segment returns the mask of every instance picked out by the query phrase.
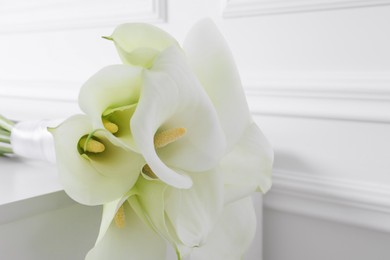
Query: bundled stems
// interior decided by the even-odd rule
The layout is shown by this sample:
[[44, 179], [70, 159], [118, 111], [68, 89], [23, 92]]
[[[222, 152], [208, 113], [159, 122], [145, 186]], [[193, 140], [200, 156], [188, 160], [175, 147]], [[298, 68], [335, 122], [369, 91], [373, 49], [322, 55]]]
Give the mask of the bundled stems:
[[6, 154], [7, 153], [11, 153], [13, 152], [12, 149], [10, 142], [10, 138], [13, 126], [16, 124], [1, 115], [0, 116], [0, 155]]

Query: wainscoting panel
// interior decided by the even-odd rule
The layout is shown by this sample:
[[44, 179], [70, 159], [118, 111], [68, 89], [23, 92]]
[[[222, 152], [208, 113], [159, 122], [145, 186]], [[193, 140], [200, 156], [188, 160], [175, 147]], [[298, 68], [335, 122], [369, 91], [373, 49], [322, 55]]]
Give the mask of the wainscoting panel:
[[390, 232], [390, 188], [388, 184], [360, 182], [346, 179], [319, 176], [294, 172], [278, 171], [274, 171], [274, 181], [272, 191], [265, 196], [265, 207], [269, 209], [312, 217], [330, 221], [334, 221], [363, 228], [373, 229], [380, 231]]
[[224, 18], [232, 18], [263, 15], [279, 14], [301, 12], [321, 11], [326, 10], [340, 9], [364, 7], [389, 5], [390, 1], [386, 0], [314, 0], [244, 0], [224, 0], [222, 13]]
[[256, 73], [252, 72], [242, 73], [242, 76], [251, 109], [254, 114], [258, 114], [278, 116], [289, 116], [330, 119], [390, 123], [390, 117], [390, 73], [381, 73], [321, 72], [302, 71], [293, 73], [268, 73], [259, 71]]
[[41, 0], [36, 0], [30, 1], [26, 0], [20, 1], [10, 1], [6, 0], [1, 2], [0, 15], [0, 33], [9, 33], [35, 31], [66, 29], [71, 29], [112, 25], [132, 21], [155, 22], [163, 22], [166, 18], [166, 0], [116, 0], [108, 1], [100, 0], [96, 1], [86, 0], [81, 1], [69, 0], [57, 0], [53, 1]]

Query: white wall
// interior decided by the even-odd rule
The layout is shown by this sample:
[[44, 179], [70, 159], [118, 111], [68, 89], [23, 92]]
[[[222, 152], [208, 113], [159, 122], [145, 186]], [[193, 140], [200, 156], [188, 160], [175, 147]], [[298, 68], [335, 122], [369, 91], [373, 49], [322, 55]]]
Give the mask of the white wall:
[[[151, 22], [172, 33], [180, 41], [193, 23], [201, 17], [209, 16], [214, 19], [230, 44], [240, 70], [253, 115], [273, 144], [275, 151], [274, 187], [265, 198], [264, 246], [265, 260], [338, 259], [369, 259], [390, 259], [390, 250], [386, 250], [390, 227], [390, 0], [289, 0], [200, 0], [196, 1], [182, 0], [48, 1], [44, 0], [20, 1], [0, 0], [0, 112], [16, 119], [67, 116], [78, 111], [76, 100], [78, 88], [88, 77], [102, 67], [119, 61], [111, 43], [100, 39], [100, 35], [109, 35], [117, 24], [127, 21], [142, 21]], [[340, 246], [335, 237], [342, 239], [346, 246]]]

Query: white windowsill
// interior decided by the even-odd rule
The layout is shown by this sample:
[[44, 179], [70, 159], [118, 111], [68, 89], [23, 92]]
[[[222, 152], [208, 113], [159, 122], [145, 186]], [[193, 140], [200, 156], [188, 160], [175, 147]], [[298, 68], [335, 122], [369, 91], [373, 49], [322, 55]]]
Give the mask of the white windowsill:
[[48, 163], [32, 160], [28, 160], [15, 157], [0, 157], [0, 225], [6, 223], [52, 209], [63, 207], [75, 203], [65, 194], [59, 181], [56, 166]]

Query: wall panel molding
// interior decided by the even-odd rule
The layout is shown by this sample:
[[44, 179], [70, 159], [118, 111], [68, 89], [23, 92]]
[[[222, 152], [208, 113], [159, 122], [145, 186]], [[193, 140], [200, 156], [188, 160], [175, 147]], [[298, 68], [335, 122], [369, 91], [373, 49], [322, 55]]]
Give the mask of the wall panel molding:
[[25, 99], [41, 101], [58, 101], [73, 102], [77, 101], [79, 90], [83, 83], [77, 81], [57, 80], [26, 80], [4, 79], [0, 79], [0, 97], [6, 98], [19, 99]]
[[110, 1], [98, 0], [71, 1], [61, 0], [47, 1], [49, 0], [26, 0], [18, 1], [4, 0], [0, 7], [0, 33], [8, 33], [38, 31], [95, 27], [100, 26], [114, 26], [120, 23], [135, 21], [141, 22], [166, 22], [166, 14], [167, 0], [114, 0]]
[[[253, 114], [262, 115], [330, 119], [385, 123], [390, 123], [390, 72], [257, 72], [243, 71], [241, 74], [250, 109]], [[22, 80], [0, 79], [0, 97], [4, 98], [37, 100], [37, 107], [40, 101], [67, 102], [77, 102], [78, 93], [83, 82], [68, 80]]]
[[0, 110], [3, 115], [14, 120], [51, 119], [66, 118], [74, 114], [80, 113], [77, 102], [80, 87], [82, 86], [82, 82], [61, 80], [22, 80], [0, 79]]
[[390, 0], [278, 0], [224, 0], [222, 6], [222, 14], [224, 18], [229, 18], [253, 16], [300, 12], [315, 11], [350, 8], [365, 7], [386, 5], [390, 4]]
[[278, 116], [292, 116], [312, 118], [332, 119], [373, 122], [390, 123], [390, 79], [390, 72], [290, 72], [286, 73], [276, 72], [242, 72], [242, 78], [251, 111], [255, 114]]
[[275, 170], [273, 177], [273, 186], [269, 193], [265, 195], [264, 203], [266, 208], [327, 220], [335, 221], [346, 224], [383, 231], [390, 232], [390, 222], [388, 221], [390, 217], [390, 186], [381, 184], [354, 181], [308, 174]]

